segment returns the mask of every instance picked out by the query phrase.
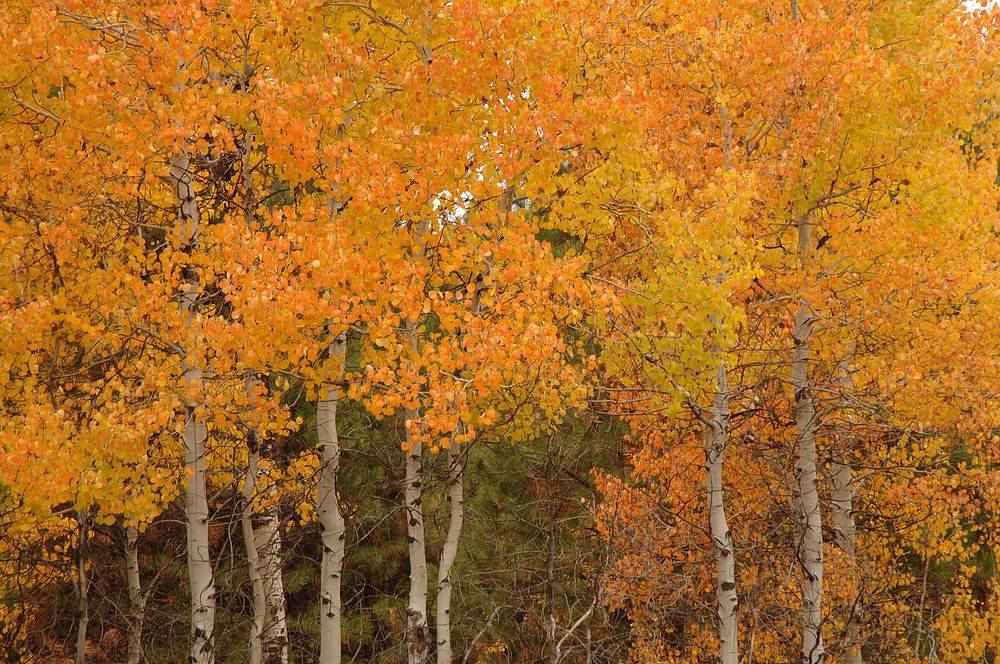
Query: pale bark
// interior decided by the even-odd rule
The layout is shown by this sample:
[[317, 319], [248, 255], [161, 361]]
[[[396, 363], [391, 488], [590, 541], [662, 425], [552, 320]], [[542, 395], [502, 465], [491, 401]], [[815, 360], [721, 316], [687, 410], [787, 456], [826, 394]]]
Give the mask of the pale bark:
[[[263, 664], [263, 649], [262, 636], [267, 618], [264, 593], [264, 585], [261, 572], [254, 526], [254, 501], [257, 489], [260, 457], [259, 448], [260, 442], [256, 431], [252, 429], [247, 437], [248, 460], [244, 480], [242, 499], [241, 526], [251, 590], [251, 601], [252, 613], [248, 638], [248, 664]], [[253, 232], [253, 198], [250, 162], [250, 139], [248, 131], [244, 137], [242, 156], [243, 204], [246, 225], [248, 231]], [[250, 404], [254, 405], [256, 400], [254, 390], [258, 383], [255, 372], [247, 370], [245, 378], [245, 389]]]
[[[858, 605], [860, 600], [857, 587], [856, 561], [855, 552], [856, 528], [853, 509], [853, 502], [855, 489], [852, 466], [850, 464], [850, 446], [853, 430], [845, 438], [848, 444], [837, 449], [832, 457], [830, 471], [831, 503], [834, 543], [843, 552], [848, 569], [848, 578], [853, 591], [845, 631], [845, 639], [842, 659], [845, 664], [863, 664], [860, 646], [861, 617]], [[838, 368], [842, 399], [846, 399], [853, 389], [850, 360], [843, 360]], [[846, 426], [853, 429], [853, 417], [848, 416]]]
[[90, 581], [87, 570], [87, 565], [89, 530], [86, 514], [81, 510], [77, 512], [78, 522], [78, 552], [77, 561], [78, 623], [75, 658], [75, 664], [86, 664], [86, 643], [89, 618], [89, 591]]
[[464, 654], [460, 664], [468, 664], [469, 659], [472, 655], [477, 645], [493, 622], [500, 616], [503, 605], [496, 607], [481, 628], [466, 646]]
[[[406, 455], [405, 480], [404, 494], [407, 522], [408, 549], [410, 570], [410, 584], [407, 614], [406, 640], [408, 655], [408, 664], [424, 664], [428, 661], [429, 632], [427, 624], [428, 574], [426, 558], [425, 532], [422, 508], [423, 446], [419, 440], [415, 440], [408, 427], [406, 433], [408, 448]], [[417, 411], [406, 409], [405, 414], [407, 421], [416, 421]]]
[[185, 467], [190, 475], [186, 491], [185, 510], [187, 527], [188, 568], [191, 593], [191, 664], [214, 664], [214, 652], [215, 587], [209, 548], [209, 513], [207, 501], [205, 463], [205, 427], [195, 416], [194, 407], [188, 406], [184, 437], [185, 449]]
[[[288, 659], [287, 626], [281, 560], [280, 522], [277, 503], [271, 502], [262, 510], [256, 509], [255, 502], [260, 474], [260, 440], [255, 430], [248, 437], [248, 462], [244, 485], [241, 523], [251, 585], [253, 614], [250, 627], [248, 657], [251, 664], [285, 664]], [[248, 372], [246, 383], [251, 402], [255, 400], [252, 389], [258, 381], [253, 372]]]
[[719, 640], [719, 661], [723, 664], [738, 664], [738, 600], [736, 588], [734, 547], [731, 538], [725, 509], [723, 476], [725, 448], [727, 444], [730, 396], [724, 359], [720, 360], [717, 370], [717, 388], [709, 418], [704, 427], [706, 451], [706, 468], [710, 534], [715, 552], [716, 566], [716, 590], [717, 628]]
[[259, 452], [254, 448], [250, 452], [243, 494], [244, 504], [241, 520], [252, 590], [253, 615], [250, 633], [248, 658], [251, 664], [286, 664], [288, 660], [288, 649], [287, 624], [280, 552], [281, 552], [280, 523], [276, 506], [271, 506], [259, 513], [253, 507], [253, 501], [259, 476]]
[[[448, 451], [449, 469], [447, 499], [450, 511], [448, 532], [443, 546], [439, 566], [436, 606], [437, 656], [437, 664], [451, 664], [453, 655], [452, 650], [450, 622], [452, 585], [451, 574], [457, 555], [460, 537], [464, 522], [465, 511], [464, 500], [464, 466], [460, 447], [453, 442]], [[460, 426], [458, 430], [460, 434], [464, 430]]]
[[[813, 335], [814, 315], [805, 297], [800, 297], [794, 324], [794, 345], [792, 363], [792, 379], [797, 437], [796, 501], [799, 512], [799, 538], [797, 553], [802, 572], [802, 661], [806, 664], [820, 664], [825, 657], [822, 635], [823, 539], [817, 476], [816, 435], [818, 424], [813, 389], [809, 373], [810, 348]], [[807, 266], [811, 240], [811, 221], [808, 215], [802, 215], [797, 219], [798, 241], [798, 252], [803, 269]]]
[[[561, 639], [555, 642], [552, 653], [552, 661], [555, 664], [561, 664], [563, 653], [563, 646], [566, 642], [584, 622], [588, 621], [597, 606], [598, 600], [598, 596], [596, 593], [594, 598], [586, 611], [567, 629]], [[589, 645], [587, 645], [587, 655], [589, 659]], [[589, 640], [589, 626], [587, 631]]]
[[248, 648], [248, 660], [250, 664], [263, 664], [262, 636], [266, 614], [263, 580], [260, 571], [255, 534], [253, 526], [253, 503], [259, 471], [259, 452], [255, 449], [250, 449], [248, 456], [248, 461], [243, 490], [243, 509], [241, 515], [241, 524], [252, 594], [252, 612]]
[[[251, 664], [285, 664], [288, 660], [288, 639], [281, 559], [280, 522], [277, 505], [272, 503], [262, 513], [253, 509], [255, 488], [259, 478], [260, 442], [256, 432], [252, 432], [250, 438], [249, 460], [244, 491], [244, 509], [241, 520], [251, 577], [253, 614], [249, 639], [249, 657]], [[245, 131], [242, 151], [243, 207], [247, 230], [253, 232], [256, 201], [253, 185], [251, 156], [252, 152], [251, 132]], [[260, 382], [255, 373], [247, 371], [246, 386], [253, 403], [252, 388]]]
[[[414, 434], [413, 428], [418, 426], [419, 411], [408, 408], [404, 410], [404, 425], [407, 448], [406, 454], [404, 495], [407, 524], [408, 548], [410, 572], [410, 582], [405, 639], [408, 655], [408, 664], [426, 664], [429, 656], [430, 638], [427, 620], [428, 588], [429, 584], [426, 556], [426, 543], [422, 504], [423, 474], [423, 443]], [[424, 236], [429, 228], [429, 220], [425, 220], [418, 226], [411, 256], [415, 264], [424, 259]], [[406, 331], [412, 355], [419, 356], [420, 344], [417, 318], [406, 320]]]
[[145, 612], [146, 596], [142, 589], [141, 584], [138, 556], [138, 529], [134, 526], [128, 526], [126, 530], [126, 567], [129, 599], [130, 603], [127, 664], [140, 664], [143, 657], [142, 638], [142, 632]]
[[[716, 389], [709, 418], [704, 426], [706, 460], [706, 483], [709, 517], [709, 528], [716, 560], [716, 597], [717, 631], [719, 639], [719, 660], [721, 664], [738, 664], [738, 597], [736, 589], [735, 564], [735, 553], [725, 509], [724, 480], [725, 449], [728, 441], [730, 410], [730, 395], [725, 358], [718, 343], [713, 343], [712, 352], [718, 362], [716, 369]], [[732, 167], [733, 128], [727, 105], [721, 104], [720, 114], [723, 124], [723, 145], [724, 167], [728, 172]], [[716, 276], [716, 286], [721, 289], [725, 276], [724, 272]], [[725, 268], [726, 260], [720, 256], [720, 261]], [[712, 322], [716, 326], [719, 322], [713, 315]]]
[[[215, 587], [209, 548], [209, 515], [206, 486], [205, 451], [206, 427], [197, 417], [197, 404], [188, 402], [183, 436], [185, 464], [188, 479], [185, 496], [188, 566], [191, 596], [191, 664], [214, 664]], [[197, 245], [200, 218], [189, 169], [190, 161], [185, 153], [173, 159], [170, 171], [170, 179], [174, 186], [177, 199], [181, 242], [183, 248]], [[199, 295], [198, 277], [188, 269], [178, 297], [180, 309], [191, 329], [197, 328], [196, 306]], [[185, 356], [183, 366], [185, 382], [190, 386], [202, 384], [202, 369]]]
[[287, 617], [282, 572], [281, 550], [282, 544], [278, 508], [275, 503], [254, 519], [254, 542], [257, 554], [264, 599], [264, 613], [263, 630], [261, 634], [263, 664], [288, 664], [288, 636]]
[[[341, 392], [339, 385], [335, 384], [326, 388], [325, 395], [317, 403], [317, 420], [318, 440], [321, 463], [318, 485], [317, 508], [323, 546], [320, 589], [321, 604], [320, 631], [320, 664], [340, 664], [342, 657], [342, 603], [341, 594], [342, 572], [345, 549], [345, 522], [340, 509], [337, 491], [337, 483], [341, 451], [339, 441], [337, 425], [337, 407]], [[343, 365], [346, 354], [346, 338], [341, 334], [329, 347], [330, 361], [337, 365], [338, 379], [343, 376]]]
[[[453, 584], [451, 576], [454, 563], [456, 559], [465, 516], [464, 489], [464, 465], [461, 451], [458, 445], [453, 442], [448, 451], [449, 470], [447, 499], [449, 507], [449, 525], [439, 564], [436, 604], [437, 658], [438, 664], [451, 664], [453, 656], [453, 648], [451, 640], [451, 597]], [[489, 276], [491, 268], [489, 262], [477, 281], [471, 305], [472, 316], [479, 316], [481, 309], [481, 299], [485, 278]], [[464, 423], [460, 421], [455, 433], [460, 434], [465, 432]]]

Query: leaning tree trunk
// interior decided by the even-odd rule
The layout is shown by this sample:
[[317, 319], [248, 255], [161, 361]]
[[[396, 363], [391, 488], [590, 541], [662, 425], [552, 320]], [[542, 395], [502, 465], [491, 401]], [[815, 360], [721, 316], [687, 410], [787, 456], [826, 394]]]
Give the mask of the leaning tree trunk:
[[720, 664], [738, 664], [738, 599], [736, 589], [734, 549], [728, 525], [724, 501], [723, 471], [724, 467], [724, 453], [727, 442], [730, 398], [725, 362], [721, 358], [717, 370], [717, 389], [709, 418], [704, 429], [706, 452], [706, 468], [710, 534], [715, 552], [716, 566], [716, 587], [717, 627], [720, 644], [719, 657]]
[[[437, 664], [452, 664], [453, 650], [451, 639], [451, 617], [452, 571], [456, 559], [465, 516], [464, 489], [464, 465], [460, 446], [453, 441], [448, 451], [448, 462], [449, 466], [447, 500], [449, 507], [449, 525], [439, 564], [436, 602]], [[474, 317], [479, 316], [481, 308], [481, 297], [485, 284], [485, 279], [490, 275], [490, 265], [485, 268], [476, 281], [476, 289], [471, 302], [471, 312]], [[464, 424], [460, 420], [455, 434], [462, 434], [466, 431]]]
[[[185, 423], [183, 435], [185, 470], [189, 477], [185, 495], [185, 507], [188, 567], [191, 596], [191, 664], [214, 664], [215, 586], [210, 556], [209, 533], [209, 513], [207, 499], [205, 457], [206, 426], [197, 418], [197, 404], [188, 399], [185, 405]], [[175, 158], [171, 164], [170, 179], [174, 186], [177, 200], [182, 248], [189, 249], [197, 245], [200, 219], [189, 167], [189, 158], [185, 154]], [[197, 273], [186, 268], [178, 300], [180, 309], [191, 331], [197, 327], [196, 308], [199, 297], [199, 283]], [[187, 386], [201, 387], [203, 371], [185, 355], [182, 365]]]
[[79, 537], [77, 554], [78, 576], [77, 580], [78, 602], [78, 623], [75, 658], [75, 664], [86, 664], [86, 650], [87, 632], [89, 620], [89, 591], [90, 581], [87, 568], [89, 532], [87, 514], [82, 510], [78, 510], [78, 537]]
[[[797, 439], [796, 501], [799, 512], [799, 539], [797, 552], [802, 574], [802, 661], [806, 664], [820, 664], [825, 657], [822, 635], [823, 538], [817, 477], [816, 433], [818, 426], [813, 390], [809, 373], [810, 348], [813, 335], [814, 315], [805, 297], [801, 295], [794, 323], [794, 344], [792, 364], [792, 379]], [[805, 276], [811, 244], [811, 222], [808, 215], [804, 214], [797, 219], [799, 259]]]
[[128, 591], [130, 607], [129, 612], [129, 627], [127, 643], [127, 664], [140, 664], [143, 657], [142, 638], [142, 633], [145, 611], [146, 597], [142, 589], [141, 584], [138, 555], [138, 531], [136, 527], [131, 525], [126, 528], [126, 544], [125, 548]]
[[[452, 664], [451, 626], [450, 622], [452, 585], [451, 573], [457, 556], [459, 541], [463, 526], [465, 513], [464, 498], [464, 467], [461, 448], [453, 441], [448, 451], [448, 461], [449, 465], [447, 499], [449, 507], [449, 525], [442, 551], [439, 566], [436, 602], [437, 656], [437, 664]], [[458, 432], [465, 430], [460, 426]]]
[[[853, 439], [853, 417], [849, 415], [845, 424], [849, 433], [844, 437], [847, 442], [836, 450], [833, 455], [830, 468], [831, 504], [834, 543], [843, 553], [848, 570], [849, 582], [853, 589], [845, 631], [845, 638], [842, 660], [845, 664], [864, 664], [860, 647], [861, 615], [859, 609], [860, 595], [857, 588], [856, 558], [855, 553], [856, 527], [853, 506], [855, 488], [852, 467], [850, 463], [851, 443]], [[841, 398], [844, 402], [853, 390], [850, 361], [845, 359], [838, 367]]]
[[[317, 403], [317, 429], [321, 463], [318, 485], [317, 508], [323, 546], [320, 589], [321, 606], [320, 627], [320, 664], [340, 664], [342, 657], [342, 605], [341, 594], [342, 572], [345, 550], [345, 522], [340, 510], [337, 492], [337, 483], [341, 451], [339, 443], [337, 424], [337, 407], [341, 392], [340, 385], [335, 383], [327, 388], [325, 393]], [[338, 377], [343, 375], [343, 365], [346, 354], [346, 339], [341, 334], [329, 347], [330, 361], [337, 364]]]

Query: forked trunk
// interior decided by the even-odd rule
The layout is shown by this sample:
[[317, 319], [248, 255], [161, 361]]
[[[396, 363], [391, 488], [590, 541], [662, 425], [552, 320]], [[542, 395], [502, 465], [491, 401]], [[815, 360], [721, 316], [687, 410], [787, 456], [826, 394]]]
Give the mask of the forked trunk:
[[[439, 564], [436, 604], [437, 664], [452, 664], [453, 650], [451, 639], [451, 619], [452, 571], [456, 559], [465, 516], [464, 489], [464, 465], [461, 448], [453, 441], [448, 451], [448, 460], [449, 466], [447, 499], [449, 507], [449, 525]], [[490, 267], [488, 263], [476, 283], [476, 289], [471, 304], [471, 312], [473, 316], [479, 316], [481, 308], [481, 297], [486, 277], [490, 275]], [[455, 434], [462, 434], [466, 431], [464, 424], [460, 421]]]
[[[243, 491], [243, 505], [241, 523], [251, 585], [253, 614], [250, 627], [248, 657], [250, 664], [286, 664], [288, 657], [287, 647], [288, 643], [284, 592], [282, 576], [279, 508], [276, 502], [258, 499], [262, 445], [255, 430], [247, 438], [248, 460]], [[248, 393], [253, 403], [253, 387], [258, 381], [251, 372], [246, 381]]]

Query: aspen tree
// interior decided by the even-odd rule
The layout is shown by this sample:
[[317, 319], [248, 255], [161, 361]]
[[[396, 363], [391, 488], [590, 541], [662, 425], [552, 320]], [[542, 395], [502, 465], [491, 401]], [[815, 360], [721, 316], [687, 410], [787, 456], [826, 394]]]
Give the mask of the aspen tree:
[[[191, 591], [191, 664], [212, 664], [214, 659], [215, 590], [209, 542], [209, 513], [206, 482], [206, 426], [199, 418], [197, 402], [188, 398], [185, 408], [185, 420], [183, 436], [185, 469], [188, 475], [185, 497], [188, 569]], [[189, 251], [197, 246], [200, 217], [190, 171], [190, 159], [185, 153], [173, 159], [170, 170], [170, 180], [174, 187], [177, 203], [180, 246]], [[178, 305], [192, 333], [192, 338], [196, 338], [198, 323], [197, 304], [199, 296], [198, 275], [189, 268], [181, 285], [181, 291], [178, 296]], [[184, 357], [184, 379], [189, 388], [201, 389], [202, 370], [189, 356]], [[188, 354], [195, 349], [187, 349]]]
[[[336, 383], [321, 387], [321, 398], [317, 403], [316, 417], [321, 467], [317, 488], [317, 513], [320, 525], [323, 549], [320, 571], [320, 664], [340, 664], [342, 655], [342, 602], [341, 591], [345, 546], [345, 521], [340, 509], [337, 484], [341, 453], [337, 424], [337, 408], [343, 392], [341, 386]], [[338, 367], [335, 371], [335, 377], [343, 378], [346, 353], [346, 337], [340, 333], [329, 346], [329, 361]]]
[[129, 617], [127, 664], [138, 664], [142, 661], [143, 653], [143, 645], [142, 638], [145, 613], [146, 596], [142, 588], [139, 564], [139, 558], [138, 545], [139, 533], [136, 525], [129, 525], [126, 529], [126, 540], [125, 549], [127, 580], [130, 610]]

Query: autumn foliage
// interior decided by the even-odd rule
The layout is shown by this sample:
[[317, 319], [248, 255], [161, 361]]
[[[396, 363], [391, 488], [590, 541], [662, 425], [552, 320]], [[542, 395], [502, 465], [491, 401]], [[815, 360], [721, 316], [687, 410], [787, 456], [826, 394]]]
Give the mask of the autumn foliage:
[[[1000, 656], [1000, 579], [996, 569], [1000, 492], [1000, 226], [997, 8], [935, 0], [750, 2], [497, 0], [340, 2], [308, 0], [9, 1], [0, 8], [0, 370], [0, 660], [83, 661], [431, 662], [990, 662]], [[184, 644], [157, 634], [156, 616], [168, 617]]]

